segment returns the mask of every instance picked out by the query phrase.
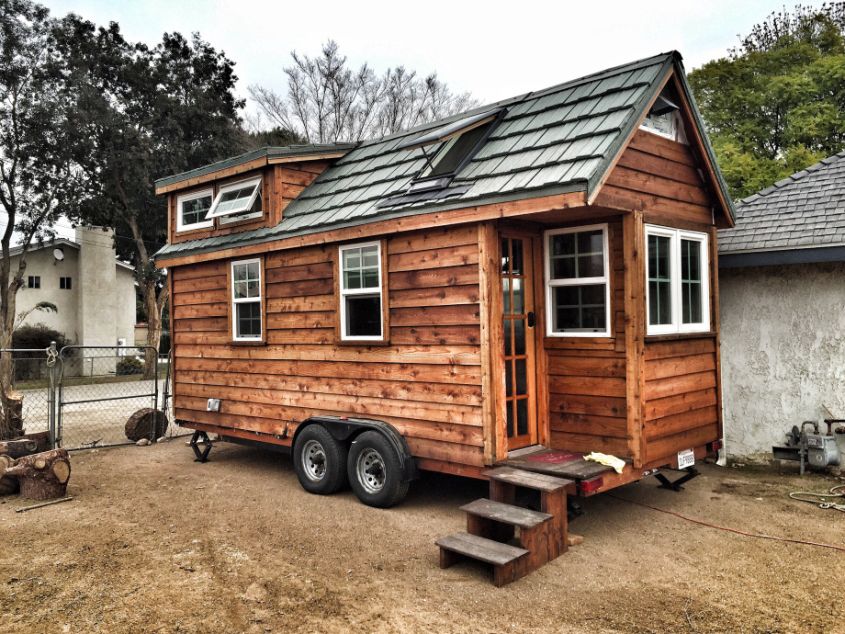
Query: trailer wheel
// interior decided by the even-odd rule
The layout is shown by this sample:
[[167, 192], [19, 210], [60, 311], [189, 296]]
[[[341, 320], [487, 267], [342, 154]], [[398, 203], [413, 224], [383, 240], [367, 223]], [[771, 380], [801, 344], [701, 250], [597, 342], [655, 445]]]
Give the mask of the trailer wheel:
[[361, 502], [367, 505], [382, 508], [391, 507], [403, 500], [408, 491], [409, 483], [403, 480], [402, 468], [399, 457], [391, 444], [381, 433], [374, 431], [366, 431], [355, 439], [349, 452], [347, 467], [348, 478], [354, 492]]
[[337, 491], [344, 486], [346, 475], [345, 466], [348, 450], [346, 445], [334, 439], [328, 431], [320, 425], [315, 424], [307, 427], [297, 436], [293, 453], [294, 467], [301, 486], [308, 492], [319, 494], [329, 494]]

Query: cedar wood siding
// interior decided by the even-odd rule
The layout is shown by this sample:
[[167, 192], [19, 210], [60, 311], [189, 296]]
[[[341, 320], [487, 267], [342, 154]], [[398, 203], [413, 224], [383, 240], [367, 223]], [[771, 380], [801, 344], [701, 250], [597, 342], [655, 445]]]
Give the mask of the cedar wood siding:
[[222, 186], [257, 176], [256, 172], [245, 172], [223, 179], [180, 190], [169, 195], [169, 217], [168, 241], [172, 244], [215, 236], [221, 236], [252, 229], [275, 226], [280, 222], [285, 207], [295, 198], [321, 173], [328, 167], [329, 163], [325, 161], [313, 161], [269, 166], [262, 169], [262, 201], [264, 212], [263, 218], [229, 224], [220, 224], [218, 219], [212, 228], [198, 229], [176, 232], [176, 204], [179, 196], [206, 189], [212, 189], [215, 195]]
[[[644, 395], [643, 428], [643, 463], [647, 465], [662, 464], [672, 460], [679, 450], [700, 446], [721, 437], [721, 427], [717, 336], [708, 333], [701, 336], [687, 335], [681, 337], [645, 337], [643, 365]], [[714, 223], [711, 210], [714, 200], [704, 183], [698, 169], [699, 163], [688, 146], [639, 130], [613, 170], [595, 203], [610, 206], [614, 204], [642, 210], [645, 223], [702, 231], [710, 234], [711, 330], [718, 333], [717, 270]]]
[[[482, 436], [479, 295], [479, 249], [476, 225], [401, 234], [386, 240], [387, 290], [389, 341], [386, 345], [339, 344], [335, 287], [337, 244], [272, 252], [264, 255], [265, 281], [266, 345], [231, 344], [227, 282], [231, 259], [173, 268], [175, 415], [180, 420], [287, 436], [289, 442], [296, 424], [312, 415], [329, 414], [375, 418], [393, 424], [404, 436], [420, 467], [435, 470], [482, 466]], [[207, 397], [222, 398], [220, 413], [205, 412]]]
[[611, 338], [546, 337], [544, 341], [548, 379], [550, 442], [551, 448], [581, 452], [600, 451], [623, 457], [631, 456], [628, 440], [626, 409], [626, 353], [624, 303], [624, 273], [622, 223], [617, 219], [608, 221], [609, 258], [611, 273], [611, 304], [612, 334]]

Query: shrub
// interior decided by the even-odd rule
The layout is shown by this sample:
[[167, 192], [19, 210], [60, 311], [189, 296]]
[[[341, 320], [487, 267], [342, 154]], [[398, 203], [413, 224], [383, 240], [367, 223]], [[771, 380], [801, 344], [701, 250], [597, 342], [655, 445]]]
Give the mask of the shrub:
[[118, 362], [116, 368], [116, 375], [131, 375], [144, 373], [144, 362], [138, 358], [132, 357], [123, 357]]
[[[33, 349], [40, 350], [48, 348], [51, 342], [56, 342], [57, 351], [72, 342], [64, 334], [43, 324], [24, 325], [15, 330], [12, 337], [12, 347], [16, 349]], [[44, 378], [46, 374], [45, 354], [41, 352], [21, 352], [14, 354], [15, 380], [18, 381]]]

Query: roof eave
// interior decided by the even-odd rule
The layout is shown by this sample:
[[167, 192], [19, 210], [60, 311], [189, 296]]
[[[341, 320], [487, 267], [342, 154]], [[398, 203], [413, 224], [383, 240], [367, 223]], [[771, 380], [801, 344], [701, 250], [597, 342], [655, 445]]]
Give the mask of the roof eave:
[[160, 195], [213, 181], [226, 175], [235, 175], [263, 167], [267, 165], [320, 160], [333, 160], [342, 158], [358, 144], [338, 144], [301, 152], [292, 151], [284, 152], [285, 148], [265, 147], [179, 174], [161, 178], [154, 181], [156, 195]]

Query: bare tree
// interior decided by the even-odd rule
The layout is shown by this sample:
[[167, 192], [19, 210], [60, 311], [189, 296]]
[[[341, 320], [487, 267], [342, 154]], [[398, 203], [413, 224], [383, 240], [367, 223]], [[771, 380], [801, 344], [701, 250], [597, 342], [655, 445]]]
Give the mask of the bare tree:
[[322, 47], [320, 56], [312, 57], [291, 52], [292, 64], [284, 68], [287, 84], [286, 94], [280, 94], [269, 88], [253, 84], [248, 91], [262, 116], [271, 126], [292, 131], [310, 143], [326, 143], [340, 141], [355, 141], [383, 136], [460, 112], [474, 106], [476, 102], [469, 93], [455, 93], [434, 74], [422, 77], [402, 66], [390, 68], [379, 75], [365, 63], [357, 69], [350, 68], [346, 57], [340, 54], [337, 43], [331, 40]]

